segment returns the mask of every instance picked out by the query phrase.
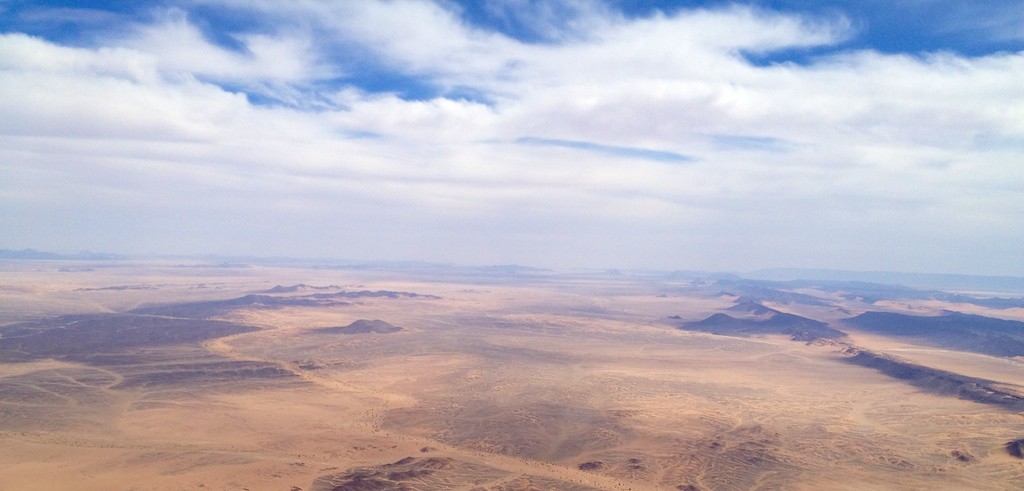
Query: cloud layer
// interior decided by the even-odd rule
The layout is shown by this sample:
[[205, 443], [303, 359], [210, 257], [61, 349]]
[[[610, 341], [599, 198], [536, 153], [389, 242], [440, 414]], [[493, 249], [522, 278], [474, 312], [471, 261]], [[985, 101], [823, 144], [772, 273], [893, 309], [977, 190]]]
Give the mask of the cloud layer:
[[[199, 2], [182, 9], [157, 9], [75, 44], [10, 31], [0, 36], [0, 216], [7, 246], [140, 253], [220, 253], [573, 266], [744, 269], [785, 266], [1024, 274], [1024, 83], [1024, 53], [1003, 51], [970, 58], [946, 52], [887, 54], [873, 50], [833, 51], [804, 62], [753, 63], [751, 55], [834, 46], [859, 34], [844, 15], [820, 17], [734, 6], [631, 17], [594, 3], [574, 2], [530, 17], [532, 39], [517, 38], [467, 20], [457, 5], [422, 1], [361, 2], [226, 0]], [[229, 12], [250, 22], [229, 28], [202, 17], [201, 12]], [[491, 12], [521, 26], [526, 21], [507, 8]]]

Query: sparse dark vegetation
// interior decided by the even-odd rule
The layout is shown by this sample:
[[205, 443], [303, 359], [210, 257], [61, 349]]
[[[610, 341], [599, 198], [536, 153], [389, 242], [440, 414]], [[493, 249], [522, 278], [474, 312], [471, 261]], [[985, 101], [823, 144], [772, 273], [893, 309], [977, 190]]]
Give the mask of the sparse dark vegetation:
[[604, 466], [603, 462], [599, 461], [589, 461], [581, 463], [577, 466], [580, 470], [588, 471], [601, 470]]
[[[140, 307], [131, 312], [136, 314], [155, 315], [189, 318], [206, 318], [222, 316], [234, 310], [245, 308], [275, 309], [285, 307], [332, 307], [348, 305], [346, 300], [364, 298], [388, 298], [393, 299], [406, 298], [439, 299], [439, 297], [406, 292], [380, 290], [376, 291], [364, 290], [360, 291], [345, 291], [330, 293], [318, 293], [290, 296], [281, 296], [266, 294], [251, 294], [230, 299], [196, 302], [152, 305]], [[275, 287], [268, 291], [275, 293], [282, 291], [299, 291], [298, 284], [294, 287]]]
[[84, 360], [104, 354], [116, 354], [147, 346], [160, 346], [195, 343], [224, 336], [255, 331], [254, 327], [221, 321], [194, 319], [185, 319], [125, 314], [90, 314], [66, 316], [22, 323], [3, 328], [0, 340], [0, 361], [10, 362], [25, 361], [48, 358], [78, 360]]

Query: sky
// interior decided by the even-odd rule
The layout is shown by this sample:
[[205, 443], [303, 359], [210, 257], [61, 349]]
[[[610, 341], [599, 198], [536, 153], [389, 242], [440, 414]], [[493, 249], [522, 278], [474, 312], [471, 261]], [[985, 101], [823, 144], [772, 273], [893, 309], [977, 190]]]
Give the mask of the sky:
[[0, 0], [0, 248], [168, 255], [204, 254], [525, 265], [556, 268], [633, 268], [738, 271], [786, 267], [1024, 276], [1024, 4], [1019, 0], [682, 1], [482, 0], [328, 1], [324, 0], [44, 1]]

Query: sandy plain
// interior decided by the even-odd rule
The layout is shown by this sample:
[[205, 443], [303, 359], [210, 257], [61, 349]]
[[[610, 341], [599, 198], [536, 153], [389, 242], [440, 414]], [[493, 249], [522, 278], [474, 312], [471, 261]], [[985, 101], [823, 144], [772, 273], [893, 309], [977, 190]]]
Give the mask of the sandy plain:
[[[87, 266], [26, 261], [2, 265], [0, 340], [25, 323], [67, 315], [122, 314], [137, 318], [191, 321], [190, 313], [247, 330], [180, 342], [146, 338], [117, 352], [63, 356], [59, 352], [0, 363], [0, 489], [223, 489], [227, 490], [516, 489], [1018, 489], [1024, 480], [1024, 462], [1006, 453], [1005, 442], [1024, 437], [1024, 415], [1007, 409], [927, 392], [867, 367], [847, 364], [841, 345], [797, 342], [784, 335], [732, 337], [680, 330], [667, 317], [696, 321], [731, 307], [735, 298], [679, 280], [587, 275], [492, 278], [438, 278], [371, 271], [166, 263], [123, 263]], [[930, 349], [882, 336], [852, 333], [854, 340], [881, 351], [902, 352], [923, 363], [1020, 387], [1024, 371], [1014, 360]], [[336, 329], [361, 319], [379, 319], [403, 329], [399, 332], [346, 334]], [[842, 316], [834, 307], [777, 304], [771, 306], [829, 322]], [[187, 305], [194, 310], [136, 310], [160, 304]], [[866, 307], [852, 302], [836, 307], [855, 314]], [[266, 297], [308, 301], [271, 305]], [[277, 286], [302, 285], [289, 292], [267, 293]], [[218, 303], [253, 295], [251, 303]], [[390, 292], [396, 295], [356, 295], [352, 292]]]

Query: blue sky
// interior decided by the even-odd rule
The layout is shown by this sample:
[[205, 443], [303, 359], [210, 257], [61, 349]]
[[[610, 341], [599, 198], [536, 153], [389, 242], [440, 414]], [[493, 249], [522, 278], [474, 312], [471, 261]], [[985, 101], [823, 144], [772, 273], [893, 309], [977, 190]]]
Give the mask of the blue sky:
[[[880, 0], [854, 0], [826, 2], [806, 0], [785, 0], [745, 2], [680, 0], [659, 2], [630, 0], [604, 3], [606, 9], [628, 18], [643, 18], [659, 12], [670, 15], [681, 10], [700, 8], [714, 8], [736, 4], [749, 5], [765, 10], [816, 16], [845, 16], [857, 28], [857, 34], [832, 49], [876, 49], [888, 53], [948, 50], [970, 55], [978, 55], [999, 51], [1019, 51], [1022, 46], [1024, 7], [1012, 0], [984, 0], [973, 2], [934, 0], [888, 1]], [[7, 0], [1, 3], [4, 30], [23, 32], [58, 41], [85, 44], [92, 42], [91, 35], [120, 27], [120, 23], [131, 21], [142, 22], [151, 18], [154, 9], [187, 8], [194, 20], [203, 25], [211, 36], [222, 43], [231, 44], [228, 34], [232, 31], [256, 29], [273, 29], [273, 24], [258, 16], [247, 15], [244, 8], [226, 8], [213, 2], [153, 1], [86, 1], [80, 2]], [[553, 18], [545, 19], [545, 25], [556, 29], [573, 20], [583, 2], [519, 1], [494, 2], [486, 1], [453, 2], [451, 7], [465, 22], [527, 42], [550, 42], [558, 39], [537, 28], [535, 15], [538, 8], [553, 11]], [[71, 10], [78, 10], [78, 15], [72, 15]]]
[[[776, 12], [834, 20], [840, 18], [850, 24], [848, 34], [832, 43], [808, 47], [744, 53], [752, 63], [766, 64], [789, 62], [807, 64], [822, 56], [856, 50], [871, 50], [883, 53], [920, 55], [924, 53], [948, 52], [970, 57], [1024, 50], [1024, 6], [1013, 0], [984, 0], [976, 2], [937, 0], [912, 0], [906, 1], [860, 0], [826, 2], [803, 0], [785, 0], [745, 2], [692, 0], [598, 2], [513, 0], [448, 2], [443, 5], [461, 21], [475, 28], [495, 32], [526, 43], [553, 44], [581, 35], [573, 26], [582, 12], [596, 4], [608, 13], [628, 19], [641, 19], [656, 15], [671, 15], [693, 9], [712, 9], [744, 4], [765, 12]], [[246, 48], [234, 35], [247, 32], [272, 32], [281, 27], [279, 19], [258, 14], [254, 10], [228, 2], [134, 1], [51, 2], [6, 0], [0, 22], [6, 32], [21, 32], [69, 45], [98, 46], [106, 36], [126, 29], [130, 24], [150, 22], [158, 12], [179, 8], [209, 41], [224, 48], [244, 52]], [[353, 71], [347, 77], [323, 81], [328, 88], [351, 84], [366, 90], [398, 93], [407, 98], [425, 99], [438, 96], [473, 97], [473, 92], [459, 93], [436, 86], [429, 81], [380, 66], [370, 55], [351, 56], [345, 46], [333, 46], [344, 53], [335, 61]], [[274, 103], [254, 92], [254, 101]]]
[[241, 0], [48, 2], [0, 0], [0, 222], [0, 247], [169, 254], [200, 253], [443, 261], [478, 264], [518, 263], [541, 266], [746, 270], [768, 267], [803, 267], [1024, 275], [1024, 89], [1024, 6], [1018, 1], [957, 2], [941, 0], [816, 2], [793, 0], [751, 2], [429, 1], [354, 2]]

